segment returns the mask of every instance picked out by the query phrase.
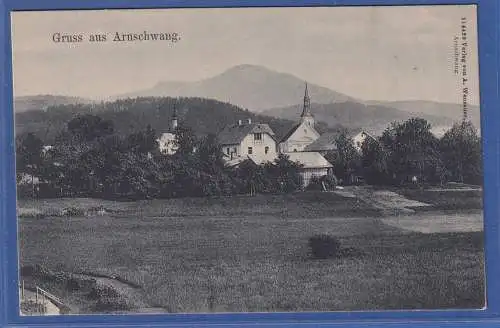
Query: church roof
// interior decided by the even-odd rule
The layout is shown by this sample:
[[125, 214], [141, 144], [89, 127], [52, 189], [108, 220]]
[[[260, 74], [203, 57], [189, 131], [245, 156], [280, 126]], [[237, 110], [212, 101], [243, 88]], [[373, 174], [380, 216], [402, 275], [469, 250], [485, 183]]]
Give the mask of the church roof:
[[239, 144], [248, 134], [255, 133], [266, 133], [274, 138], [275, 134], [268, 124], [254, 123], [242, 123], [241, 125], [237, 124], [229, 125], [224, 128], [218, 135], [217, 137], [220, 144], [225, 145]]
[[317, 139], [312, 143], [305, 147], [304, 151], [310, 152], [327, 151], [335, 150], [337, 149], [336, 142], [336, 138], [338, 137], [339, 133], [324, 133]]
[[331, 168], [334, 166], [323, 157], [320, 153], [316, 152], [294, 152], [285, 154], [289, 156], [289, 160], [294, 162], [298, 162], [304, 166], [302, 167], [306, 169], [319, 168]]
[[300, 122], [292, 127], [287, 133], [280, 141], [280, 142], [284, 142], [290, 138], [297, 129], [301, 126], [302, 122]]

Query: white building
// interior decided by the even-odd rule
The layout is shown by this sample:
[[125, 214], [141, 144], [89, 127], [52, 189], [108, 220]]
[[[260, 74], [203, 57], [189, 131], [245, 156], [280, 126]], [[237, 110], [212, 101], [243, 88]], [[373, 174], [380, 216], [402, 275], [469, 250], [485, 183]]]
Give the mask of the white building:
[[261, 164], [267, 162], [273, 162], [277, 157], [277, 153], [275, 135], [268, 124], [252, 123], [251, 118], [244, 122], [241, 120], [236, 124], [227, 126], [218, 135], [218, 141], [222, 148], [225, 158], [228, 163], [238, 163], [249, 158], [256, 163]]
[[303, 184], [305, 187], [309, 184], [312, 177], [315, 176], [319, 178], [328, 175], [332, 174], [333, 165], [326, 160], [320, 153], [316, 152], [293, 152], [288, 154], [290, 161], [297, 162], [303, 165], [300, 171], [300, 174], [302, 178]]
[[176, 109], [174, 106], [174, 111], [172, 117], [171, 124], [169, 130], [161, 135], [157, 140], [160, 151], [164, 154], [170, 155], [175, 153], [177, 151], [176, 138], [175, 132], [178, 126], [178, 118]]
[[368, 132], [364, 129], [353, 135], [352, 139], [353, 139], [354, 146], [360, 153], [362, 150], [362, 146], [364, 142], [367, 138], [370, 138], [376, 141], [378, 139], [375, 137], [375, 133], [371, 132]]

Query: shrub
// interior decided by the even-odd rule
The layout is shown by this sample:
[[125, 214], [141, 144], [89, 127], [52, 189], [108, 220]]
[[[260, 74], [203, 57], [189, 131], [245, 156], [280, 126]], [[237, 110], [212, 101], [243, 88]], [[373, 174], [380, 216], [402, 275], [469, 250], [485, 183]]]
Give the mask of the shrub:
[[335, 189], [338, 184], [337, 178], [335, 176], [331, 175], [325, 175], [320, 179], [321, 183], [322, 181], [327, 189], [328, 190], [335, 190]]
[[311, 191], [318, 191], [322, 190], [321, 181], [320, 183], [320, 178], [316, 176], [312, 176], [309, 183], [306, 187], [306, 190]]
[[324, 259], [329, 258], [336, 257], [340, 254], [341, 248], [341, 243], [334, 237], [324, 234], [316, 235], [309, 238], [309, 246], [311, 250], [313, 257], [320, 259]]
[[85, 215], [85, 211], [82, 209], [74, 207], [69, 207], [64, 209], [63, 208], [62, 214], [65, 216], [83, 216]]
[[105, 297], [98, 300], [97, 301], [95, 305], [95, 310], [100, 312], [104, 311], [105, 312], [110, 311], [108, 312], [119, 311], [127, 311], [132, 309], [134, 307], [123, 297]]
[[320, 177], [316, 176], [312, 176], [310, 181], [306, 188], [306, 190], [313, 191], [324, 191], [324, 188], [326, 188], [326, 191], [330, 191], [335, 190], [336, 187], [338, 183], [336, 177], [331, 175], [326, 175]]
[[91, 290], [88, 295], [88, 298], [92, 299], [97, 300], [108, 298], [117, 298], [120, 296], [118, 292], [113, 288], [109, 286], [100, 284], [95, 284]]

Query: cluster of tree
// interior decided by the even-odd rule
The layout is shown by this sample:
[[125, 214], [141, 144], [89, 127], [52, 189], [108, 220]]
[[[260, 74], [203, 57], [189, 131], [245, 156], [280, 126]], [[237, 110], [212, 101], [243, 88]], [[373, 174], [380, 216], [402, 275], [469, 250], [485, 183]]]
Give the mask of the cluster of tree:
[[[44, 148], [42, 140], [32, 133], [26, 133], [17, 137], [17, 170], [19, 183], [23, 178], [32, 189], [27, 192], [44, 196], [87, 196], [109, 198], [157, 198], [291, 192], [301, 189], [300, 165], [289, 160], [286, 155], [281, 155], [272, 163], [257, 165], [248, 160], [235, 168], [226, 167], [221, 148], [213, 134], [200, 137], [185, 125], [178, 126], [176, 133], [176, 154], [168, 155], [160, 153], [155, 130], [150, 126], [124, 136], [116, 131], [113, 121], [90, 114], [85, 114], [71, 119], [56, 137], [50, 149]], [[436, 184], [451, 181], [482, 185], [482, 162], [480, 137], [471, 123], [456, 124], [440, 138], [433, 136], [429, 122], [422, 119], [414, 118], [401, 123], [392, 123], [380, 137], [367, 137], [359, 152], [347, 132], [340, 133], [336, 140], [337, 150], [325, 156], [333, 165], [335, 178], [325, 179], [313, 179], [312, 189], [334, 188], [338, 180], [348, 183], [353, 181], [352, 177], [361, 176], [370, 184], [389, 185], [403, 185], [416, 177], [420, 183]], [[43, 183], [35, 183], [35, 178]]]
[[450, 181], [480, 185], [483, 183], [481, 141], [478, 132], [470, 122], [457, 123], [439, 139], [431, 131], [431, 126], [426, 120], [418, 118], [412, 118], [406, 121], [392, 123], [383, 133], [381, 137], [367, 137], [363, 143], [361, 153], [355, 150], [352, 140], [345, 133], [341, 133], [337, 139], [337, 151], [326, 156], [334, 166], [335, 176], [348, 182], [353, 175], [362, 175], [367, 183], [379, 185], [402, 185], [416, 181], [420, 184], [442, 184]]
[[[63, 131], [59, 133], [50, 149], [45, 149], [41, 140], [31, 132], [17, 137], [17, 162], [18, 182], [25, 176], [30, 176], [32, 180], [28, 185], [32, 188], [28, 192], [42, 197], [53, 196], [87, 196], [109, 198], [124, 198], [129, 199], [209, 196], [254, 193], [292, 192], [302, 187], [299, 173], [300, 165], [292, 162], [283, 154], [275, 162], [259, 166], [249, 161], [242, 164], [236, 168], [230, 168], [225, 165], [221, 148], [213, 134], [200, 138], [187, 126], [182, 125], [177, 128], [175, 141], [177, 149], [176, 154], [168, 155], [160, 153], [155, 130], [150, 126], [124, 137], [116, 133], [113, 122], [91, 114], [84, 114], [71, 120]], [[34, 177], [40, 180], [41, 184], [34, 184]]]

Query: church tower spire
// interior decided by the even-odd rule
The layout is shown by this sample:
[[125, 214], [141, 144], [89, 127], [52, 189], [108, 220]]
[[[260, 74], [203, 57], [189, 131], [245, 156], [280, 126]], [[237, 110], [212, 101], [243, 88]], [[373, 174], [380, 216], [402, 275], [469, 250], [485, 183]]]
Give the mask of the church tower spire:
[[314, 126], [314, 118], [310, 110], [310, 98], [308, 92], [308, 85], [306, 81], [305, 85], [305, 89], [303, 103], [303, 110], [301, 116], [301, 122], [305, 122], [311, 126]]
[[173, 112], [171, 123], [171, 127], [172, 131], [175, 131], [177, 129], [178, 125], [178, 121], [177, 108], [175, 104], [174, 103]]

